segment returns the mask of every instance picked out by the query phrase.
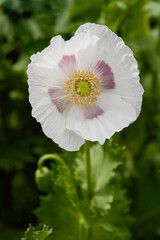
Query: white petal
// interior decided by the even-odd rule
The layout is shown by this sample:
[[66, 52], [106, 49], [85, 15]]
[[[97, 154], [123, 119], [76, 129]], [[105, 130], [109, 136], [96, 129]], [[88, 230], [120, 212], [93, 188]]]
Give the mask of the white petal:
[[112, 70], [116, 86], [114, 90], [112, 90], [115, 94], [119, 94], [123, 100], [132, 105], [136, 109], [136, 113], [138, 117], [141, 107], [142, 97], [144, 91], [139, 81], [139, 74], [138, 65], [136, 59], [134, 58], [132, 50], [124, 44], [123, 40], [105, 26], [94, 24], [88, 23], [81, 26], [76, 32], [76, 34], [83, 33], [90, 33], [91, 35], [99, 37], [100, 39], [98, 43], [99, 45], [99, 57], [105, 61], [109, 66]]
[[58, 112], [62, 114], [66, 109], [68, 104], [69, 104], [65, 99], [65, 97], [63, 93], [63, 89], [62, 88], [52, 87], [48, 89], [48, 93], [50, 97], [50, 99], [53, 104], [54, 105], [55, 105], [58, 111]]
[[142, 96], [144, 91], [143, 88], [139, 82], [138, 83], [139, 77], [134, 77], [132, 78], [131, 78], [127, 81], [117, 81], [116, 89], [114, 89], [113, 93], [116, 94], [118, 94], [121, 98], [122, 99], [126, 102], [131, 104], [136, 111], [137, 116], [139, 115], [141, 108], [142, 100]]
[[98, 40], [99, 40], [97, 36], [94, 36], [89, 33], [80, 33], [75, 36], [69, 41], [67, 43], [67, 47], [73, 50], [77, 60], [77, 67], [80, 71], [84, 70], [86, 71], [90, 71], [92, 67], [95, 62], [95, 59], [97, 55], [98, 51], [98, 44], [97, 46]]
[[131, 104], [126, 102], [118, 95], [116, 95], [112, 93], [106, 92], [108, 93], [101, 93], [101, 94], [98, 100], [98, 103], [103, 110], [104, 110], [104, 115], [99, 118], [102, 123], [103, 121], [104, 126], [108, 125], [106, 124], [105, 123], [105, 119], [107, 119], [112, 127], [112, 134], [113, 136], [114, 132], [118, 132], [129, 125], [131, 123], [136, 120], [137, 116], [136, 110]]
[[64, 43], [63, 39], [59, 36], [56, 37], [52, 39], [52, 44], [50, 45], [45, 49], [41, 52], [33, 55], [31, 58], [31, 62], [28, 67], [27, 72], [29, 78], [28, 83], [29, 81], [29, 85], [33, 85], [37, 87], [37, 88], [53, 86], [61, 86], [63, 85], [66, 78], [65, 73], [56, 65], [63, 54], [62, 51], [62, 46], [64, 46]]
[[97, 118], [89, 119], [85, 119], [84, 116], [83, 108], [74, 106], [72, 106], [69, 111], [66, 117], [66, 128], [69, 130], [73, 131], [77, 134], [83, 138], [87, 140], [94, 141], [99, 141], [102, 145], [104, 142], [106, 137], [104, 134], [103, 128], [99, 123], [97, 120]]
[[28, 67], [27, 72], [29, 79], [28, 78], [29, 85], [33, 85], [38, 88], [41, 87], [45, 88], [43, 87], [61, 86], [61, 88], [64, 84], [65, 79], [66, 81], [66, 76], [64, 72], [59, 68], [55, 66], [52, 66], [52, 68], [48, 68], [41, 66], [37, 66], [35, 63], [31, 62]]
[[62, 58], [63, 54], [62, 48], [63, 50], [65, 43], [62, 37], [61, 36], [57, 36], [53, 38], [52, 37], [51, 44], [42, 51], [37, 53], [31, 56], [32, 63], [33, 61], [36, 65], [44, 67], [44, 66], [48, 68], [54, 66], [52, 65], [56, 65], [58, 61]]
[[138, 76], [139, 72], [137, 68], [137, 62], [134, 57], [132, 51], [129, 47], [124, 44], [124, 41], [109, 29], [105, 26], [91, 23], [86, 23], [78, 28], [75, 34], [75, 35], [84, 34], [89, 34], [93, 36], [93, 37], [97, 36], [99, 38], [98, 45], [98, 56], [94, 56], [99, 60], [103, 60], [111, 67], [112, 71], [116, 77], [117, 78], [116, 80], [124, 78], [128, 78], [132, 76]]
[[116, 87], [115, 85], [114, 76], [111, 70], [111, 69], [108, 64], [106, 64], [104, 60], [98, 60], [100, 61], [96, 62], [93, 68], [92, 72], [96, 75], [100, 77], [101, 84], [102, 90], [110, 89], [114, 89]]
[[82, 33], [86, 33], [89, 32], [93, 34], [93, 35], [97, 35], [100, 38], [102, 38], [107, 31], [109, 30], [107, 26], [95, 24], [93, 23], [86, 23], [82, 25], [77, 29], [77, 32], [76, 30], [75, 35]]
[[[123, 40], [105, 26], [88, 23], [81, 26], [70, 40], [65, 42], [60, 36], [54, 37], [51, 41], [51, 45], [41, 52], [36, 54], [31, 57], [31, 63], [28, 68], [27, 72], [29, 77], [29, 98], [33, 109], [32, 114], [42, 126], [43, 130], [47, 136], [67, 150], [74, 151], [79, 149], [84, 142], [84, 139], [94, 141], [99, 141], [102, 145], [106, 138], [110, 138], [114, 133], [119, 131], [126, 127], [137, 118], [140, 111], [142, 99], [143, 89], [139, 82], [139, 74], [137, 62], [134, 57], [131, 49], [124, 44]], [[63, 94], [63, 90], [64, 82], [75, 69], [87, 71], [91, 71], [100, 76], [102, 83], [102, 92], [94, 106], [85, 108], [73, 106], [69, 103], [66, 104]], [[95, 67], [97, 62], [102, 63]], [[112, 76], [107, 73], [113, 73]], [[113, 82], [115, 83], [113, 88]]]
[[32, 112], [32, 116], [36, 118], [37, 121], [41, 123], [42, 128], [45, 134], [55, 142], [61, 147], [69, 151], [78, 151], [82, 144], [84, 144], [84, 139], [83, 139], [75, 133], [64, 128], [65, 124], [65, 120], [63, 114], [60, 114], [56, 108], [52, 103], [48, 102], [47, 104], [47, 102], [44, 104], [33, 108]]
[[58, 66], [65, 72], [66, 78], [67, 79], [74, 70], [77, 69], [77, 62], [76, 58], [74, 54], [70, 55], [63, 55], [63, 58], [58, 62]]
[[123, 101], [118, 95], [116, 95], [109, 93], [102, 93], [100, 98], [99, 99], [97, 104], [99, 104], [100, 108], [103, 109], [104, 113], [95, 118], [87, 119], [84, 118], [83, 108], [73, 106], [69, 111], [67, 116], [66, 117], [66, 128], [73, 131], [79, 135], [83, 138], [92, 141], [99, 141], [100, 144], [103, 144], [106, 138], [110, 138], [114, 133], [119, 131], [126, 127], [131, 123], [137, 118], [136, 112], [132, 105]]

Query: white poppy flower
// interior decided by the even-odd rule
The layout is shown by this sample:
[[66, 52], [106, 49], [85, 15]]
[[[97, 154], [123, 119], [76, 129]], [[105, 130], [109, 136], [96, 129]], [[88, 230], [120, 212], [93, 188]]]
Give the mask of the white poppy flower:
[[137, 67], [137, 63], [130, 48], [125, 45], [122, 39], [105, 26], [90, 23], [86, 23], [78, 28], [74, 36], [69, 41], [64, 41], [60, 35], [52, 38], [50, 45], [41, 52], [33, 55], [31, 58], [31, 62], [28, 67], [29, 99], [33, 109], [32, 114], [42, 126], [44, 133], [61, 147], [72, 152], [78, 150], [85, 140], [96, 141], [102, 144], [116, 132], [118, 132], [137, 119], [141, 109], [143, 89], [139, 81], [139, 71]]

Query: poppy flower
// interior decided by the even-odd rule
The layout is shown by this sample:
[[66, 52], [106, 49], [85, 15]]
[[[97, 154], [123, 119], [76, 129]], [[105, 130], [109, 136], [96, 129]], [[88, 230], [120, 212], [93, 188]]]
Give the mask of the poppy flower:
[[86, 140], [97, 141], [102, 144], [116, 132], [118, 132], [138, 118], [141, 108], [143, 89], [139, 81], [139, 70], [131, 49], [125, 45], [122, 39], [105, 26], [90, 23], [86, 23], [78, 28], [74, 36], [69, 40], [65, 42], [61, 36], [53, 37], [49, 46], [42, 51], [32, 55], [31, 62], [28, 67], [29, 100], [32, 106], [32, 115], [37, 121], [41, 123], [44, 133], [61, 147], [70, 151], [77, 151]]

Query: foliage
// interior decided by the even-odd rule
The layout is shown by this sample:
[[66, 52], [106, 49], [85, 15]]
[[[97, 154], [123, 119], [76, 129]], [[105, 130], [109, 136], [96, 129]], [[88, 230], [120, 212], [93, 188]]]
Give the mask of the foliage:
[[[159, 217], [160, 211], [159, 205], [160, 199], [160, 115], [160, 104], [159, 99], [160, 89], [160, 0], [91, 0], [27, 0], [0, 0], [0, 7], [0, 192], [0, 239], [9, 240], [16, 240], [21, 238], [29, 223], [37, 226], [37, 221], [32, 212], [39, 204], [39, 196], [43, 192], [40, 205], [36, 213], [42, 224], [47, 224], [54, 229], [53, 234], [56, 238], [62, 227], [58, 224], [61, 218], [66, 232], [70, 229], [69, 222], [75, 226], [77, 221], [81, 220], [80, 227], [87, 227], [92, 219], [95, 228], [94, 222], [97, 216], [101, 216], [99, 220], [100, 229], [108, 233], [108, 239], [115, 238], [128, 238], [129, 234], [127, 228], [128, 204], [125, 191], [120, 189], [122, 184], [127, 190], [127, 196], [131, 201], [131, 213], [136, 219], [132, 226], [131, 231], [134, 239], [157, 240], [160, 235]], [[142, 111], [138, 120], [126, 129], [114, 136], [113, 140], [117, 142], [122, 146], [126, 146], [124, 167], [116, 165], [123, 161], [115, 156], [107, 169], [108, 176], [105, 180], [105, 191], [101, 192], [101, 184], [104, 179], [104, 172], [105, 166], [102, 155], [106, 156], [113, 147], [106, 145], [98, 152], [101, 162], [102, 172], [94, 171], [92, 176], [94, 185], [94, 196], [92, 200], [92, 208], [88, 209], [86, 197], [86, 187], [83, 158], [83, 154], [78, 155], [75, 161], [75, 154], [63, 152], [64, 165], [50, 162], [37, 169], [36, 176], [39, 192], [36, 186], [34, 176], [36, 169], [36, 162], [39, 157], [49, 152], [58, 154], [62, 151], [50, 140], [45, 137], [39, 125], [31, 116], [31, 109], [28, 101], [27, 80], [26, 71], [30, 56], [34, 53], [43, 49], [48, 45], [51, 38], [58, 34], [62, 34], [65, 39], [69, 39], [80, 24], [88, 21], [106, 25], [124, 39], [125, 43], [131, 47], [138, 62], [141, 81], [145, 90]], [[61, 202], [66, 208], [67, 220], [63, 216], [62, 212], [57, 212], [57, 207]], [[56, 223], [48, 208], [48, 218], [44, 211], [48, 202], [51, 210], [57, 217]], [[77, 210], [72, 210], [78, 207], [80, 213], [85, 213], [85, 221], [83, 215], [78, 218]], [[71, 230], [73, 239], [77, 232], [76, 228]], [[103, 239], [103, 235], [96, 238]], [[113, 236], [118, 233], [122, 236]], [[123, 226], [127, 227], [123, 232]], [[94, 215], [93, 220], [90, 215]], [[123, 214], [127, 214], [120, 219]], [[99, 230], [94, 229], [99, 234]], [[96, 170], [96, 166], [92, 163]]]
[[25, 237], [20, 240], [47, 240], [47, 236], [51, 234], [52, 233], [52, 229], [48, 230], [48, 227], [44, 225], [43, 228], [43, 230], [41, 231], [35, 231], [33, 227], [30, 225], [29, 226], [29, 227], [25, 233]]
[[[91, 151], [91, 160], [93, 195], [90, 203], [88, 199], [86, 176], [85, 157], [83, 151], [79, 153], [76, 159], [72, 159], [66, 164], [67, 161], [59, 161], [58, 164], [52, 164], [51, 168], [47, 168], [52, 177], [46, 178], [46, 171], [38, 175], [36, 173], [36, 180], [40, 190], [47, 193], [47, 195], [41, 197], [40, 207], [36, 210], [36, 214], [40, 222], [43, 222], [52, 227], [54, 227], [54, 240], [67, 239], [73, 240], [78, 239], [80, 235], [83, 240], [87, 239], [88, 233], [94, 239], [102, 240], [107, 238], [111, 239], [129, 239], [130, 233], [127, 227], [132, 221], [132, 220], [128, 213], [129, 203], [125, 196], [125, 192], [122, 188], [121, 183], [121, 178], [118, 172], [118, 167], [122, 164], [123, 158], [123, 148], [119, 148], [111, 142], [109, 142], [105, 145], [108, 150], [106, 154], [103, 150], [103, 147], [98, 144], [92, 146]], [[52, 182], [52, 190], [48, 191], [47, 185], [51, 185]], [[48, 161], [51, 157], [53, 161], [55, 155], [48, 155]], [[40, 165], [40, 169], [45, 168]], [[43, 182], [39, 180], [43, 177]]]

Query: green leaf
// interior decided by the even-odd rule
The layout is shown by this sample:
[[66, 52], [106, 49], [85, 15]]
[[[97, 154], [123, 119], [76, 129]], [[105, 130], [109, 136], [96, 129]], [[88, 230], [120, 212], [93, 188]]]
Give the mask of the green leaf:
[[58, 167], [58, 181], [61, 187], [65, 189], [64, 190], [68, 199], [71, 203], [72, 205], [76, 205], [79, 201], [79, 197], [77, 191], [75, 183], [73, 176], [73, 174], [70, 168], [65, 164], [60, 164]]
[[49, 230], [47, 226], [45, 226], [44, 224], [43, 229], [42, 231], [35, 231], [31, 224], [30, 223], [29, 227], [25, 233], [25, 238], [20, 239], [23, 240], [46, 240], [48, 235], [50, 235], [52, 233], [52, 229]]
[[25, 233], [25, 238], [22, 238], [22, 240], [35, 240], [34, 235], [33, 237], [34, 231], [34, 229], [30, 224], [29, 227]]
[[[93, 240], [107, 240], [105, 239], [116, 240], [118, 239], [127, 240], [131, 237], [128, 228], [131, 222], [131, 219], [128, 213], [129, 207], [129, 203], [125, 196], [125, 191], [122, 190], [120, 177], [118, 173], [118, 167], [123, 163], [124, 148], [121, 148], [109, 141], [105, 144], [105, 153], [103, 147], [98, 144], [92, 145], [91, 150], [92, 185], [94, 190], [91, 202], [88, 201], [86, 180], [85, 157], [83, 153], [79, 153], [75, 161], [67, 159], [66, 163], [62, 161], [57, 163], [59, 165], [52, 165], [51, 174], [55, 171], [56, 175], [53, 182], [53, 177], [47, 179], [53, 184], [52, 192], [51, 190], [47, 196], [41, 197], [40, 206], [35, 212], [40, 222], [42, 222], [54, 228], [54, 240], [77, 240], [80, 235], [83, 240], [90, 238], [91, 233]], [[73, 168], [69, 165], [73, 163]]]
[[[97, 208], [100, 210], [101, 214], [109, 209], [110, 209], [110, 204], [113, 200], [113, 192], [111, 187], [109, 183], [113, 176], [115, 176], [115, 170], [118, 166], [122, 164], [122, 163], [118, 157], [118, 161], [114, 156], [113, 153], [108, 152], [104, 154], [103, 148], [101, 145], [97, 144], [91, 148], [91, 158], [92, 180], [92, 187], [94, 194], [93, 198], [92, 199], [92, 206], [93, 208]], [[75, 178], [80, 182], [82, 190], [83, 190], [83, 194], [85, 197], [87, 190], [86, 174], [85, 163], [85, 159], [84, 154], [80, 153], [77, 159], [76, 158], [75, 174]], [[112, 148], [112, 144], [111, 141], [108, 145], [109, 148]]]
[[72, 0], [66, 0], [68, 1], [64, 1], [63, 4], [59, 10], [59, 15], [58, 13], [57, 20], [55, 26], [55, 32], [59, 32], [57, 33], [61, 32], [61, 33], [65, 32], [68, 26], [70, 14], [71, 9], [74, 1]]
[[39, 221], [44, 222], [54, 228], [54, 239], [57, 240], [65, 240], [68, 238], [71, 240], [78, 239], [78, 225], [79, 227], [78, 218], [78, 212], [77, 208], [73, 208], [71, 204], [66, 197], [63, 190], [59, 189], [56, 189], [54, 193], [44, 197], [41, 197], [41, 201], [40, 206], [35, 212], [39, 220]]
[[125, 16], [125, 14], [127, 10], [127, 6], [125, 2], [121, 1], [114, 1], [116, 2], [112, 2], [103, 7], [99, 21], [99, 23], [104, 24], [106, 24], [111, 30], [116, 32], [119, 27], [119, 26], [123, 20]]
[[160, 16], [160, 2], [156, 1], [158, 2], [154, 1], [150, 1], [146, 3], [144, 7], [144, 9], [146, 12], [149, 18], [150, 17], [155, 17], [159, 18]]
[[48, 238], [46, 237], [52, 233], [52, 229], [49, 230], [48, 228], [50, 228], [44, 225], [43, 230], [41, 231], [36, 231], [34, 232], [34, 236], [36, 240], [44, 240]]

